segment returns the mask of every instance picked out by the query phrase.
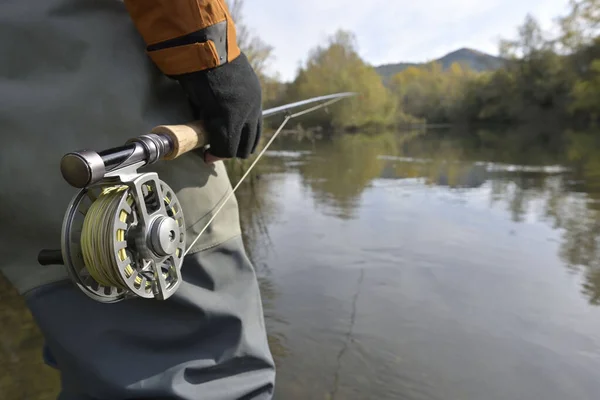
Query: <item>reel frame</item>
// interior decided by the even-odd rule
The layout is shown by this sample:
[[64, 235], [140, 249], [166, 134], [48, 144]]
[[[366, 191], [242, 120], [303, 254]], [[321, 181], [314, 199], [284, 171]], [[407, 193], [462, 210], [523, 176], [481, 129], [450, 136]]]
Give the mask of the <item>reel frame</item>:
[[[165, 300], [175, 293], [182, 281], [181, 270], [186, 241], [184, 217], [180, 203], [172, 189], [153, 172], [138, 173], [137, 169], [144, 163], [137, 163], [125, 168], [111, 172], [100, 181], [80, 190], [73, 198], [68, 207], [63, 220], [61, 246], [64, 264], [71, 280], [89, 297], [103, 303], [112, 303], [131, 298], [139, 297], [149, 299]], [[112, 187], [126, 186], [120, 197], [117, 208], [110, 221], [101, 221], [108, 224], [111, 242], [106, 244], [117, 268], [118, 276], [124, 285], [123, 287], [104, 285], [93, 278], [85, 264], [81, 242], [83, 223], [91, 205], [86, 205], [88, 198], [92, 203], [98, 199], [96, 193]]]

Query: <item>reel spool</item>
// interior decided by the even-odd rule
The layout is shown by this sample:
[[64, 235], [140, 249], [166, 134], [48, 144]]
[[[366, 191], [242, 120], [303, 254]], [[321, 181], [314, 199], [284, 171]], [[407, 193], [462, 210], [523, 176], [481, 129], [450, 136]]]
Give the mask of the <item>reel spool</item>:
[[82, 189], [73, 199], [68, 208], [63, 221], [62, 236], [62, 249], [63, 261], [72, 280], [84, 293], [95, 300], [105, 303], [111, 303], [131, 297], [165, 300], [175, 292], [181, 283], [181, 268], [186, 242], [184, 216], [179, 202], [173, 190], [154, 173], [144, 173], [115, 179], [104, 179], [91, 187]]

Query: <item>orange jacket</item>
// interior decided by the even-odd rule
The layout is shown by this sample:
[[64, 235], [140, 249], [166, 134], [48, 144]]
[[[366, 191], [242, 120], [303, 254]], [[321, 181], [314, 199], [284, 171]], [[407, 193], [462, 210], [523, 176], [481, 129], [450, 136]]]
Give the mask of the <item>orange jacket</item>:
[[172, 76], [204, 70], [216, 67], [237, 58], [240, 53], [236, 38], [236, 29], [225, 0], [124, 0], [125, 4], [129, 14], [147, 46], [146, 50], [151, 59], [164, 74]]

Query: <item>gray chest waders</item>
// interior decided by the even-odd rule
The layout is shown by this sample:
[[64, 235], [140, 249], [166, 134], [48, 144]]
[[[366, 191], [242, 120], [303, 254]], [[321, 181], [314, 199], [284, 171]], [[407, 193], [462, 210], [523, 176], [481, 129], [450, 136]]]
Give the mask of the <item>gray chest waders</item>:
[[[86, 295], [99, 302], [112, 303], [129, 298], [167, 300], [182, 283], [181, 268], [184, 257], [246, 177], [289, 120], [324, 107], [355, 93], [339, 93], [311, 99], [263, 111], [263, 118], [285, 113], [285, 119], [229, 195], [225, 197], [211, 219], [186, 250], [186, 237], [183, 211], [175, 192], [153, 172], [139, 172], [140, 168], [164, 160], [172, 160], [192, 150], [206, 148], [208, 140], [200, 122], [178, 125], [158, 126], [149, 133], [130, 140], [123, 146], [99, 152], [87, 150], [66, 154], [61, 161], [61, 175], [70, 185], [81, 190], [74, 196], [64, 215], [60, 250], [42, 250], [37, 257], [40, 265], [65, 265], [71, 280]], [[290, 110], [309, 105], [313, 107], [292, 114]]]

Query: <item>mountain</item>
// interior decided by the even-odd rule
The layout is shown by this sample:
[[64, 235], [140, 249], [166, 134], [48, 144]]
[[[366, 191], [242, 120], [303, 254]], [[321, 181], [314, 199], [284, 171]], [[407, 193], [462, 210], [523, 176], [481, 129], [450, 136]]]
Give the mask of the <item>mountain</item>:
[[[456, 62], [468, 66], [472, 69], [478, 71], [494, 70], [500, 68], [504, 63], [504, 59], [475, 50], [467, 48], [461, 48], [433, 61], [439, 63], [446, 69]], [[388, 64], [375, 67], [376, 71], [386, 80], [407, 68], [412, 66], [417, 67], [425, 65], [425, 63], [399, 63], [395, 64]]]

